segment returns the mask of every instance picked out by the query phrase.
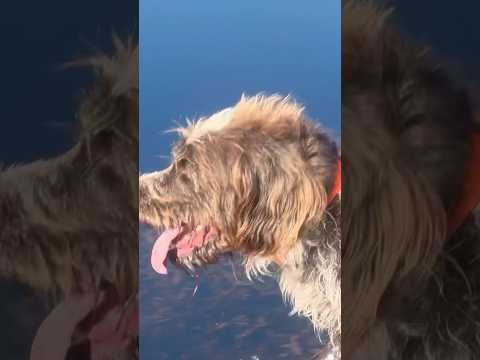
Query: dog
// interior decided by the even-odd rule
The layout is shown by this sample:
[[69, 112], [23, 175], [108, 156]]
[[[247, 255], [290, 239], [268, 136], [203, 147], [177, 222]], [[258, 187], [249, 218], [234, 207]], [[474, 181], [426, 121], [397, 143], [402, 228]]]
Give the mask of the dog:
[[158, 231], [159, 235], [152, 249], [152, 265], [157, 272], [166, 274], [166, 254], [175, 262], [192, 271], [200, 267], [216, 262], [220, 256], [238, 251], [243, 257], [246, 273], [249, 278], [268, 274], [276, 276], [285, 299], [293, 305], [293, 312], [309, 318], [318, 334], [327, 330], [330, 340], [331, 354], [339, 354], [340, 328], [340, 226], [341, 169], [339, 149], [335, 141], [306, 115], [303, 107], [289, 97], [260, 94], [252, 97], [244, 96], [232, 107], [195, 121], [189, 121], [186, 127], [175, 129], [181, 136], [173, 148], [172, 162], [167, 169], [141, 175], [139, 182], [139, 217], [141, 222]]
[[[71, 349], [85, 344], [92, 349], [93, 357], [98, 359], [112, 356], [117, 359], [136, 358], [138, 351], [135, 334], [131, 334], [116, 347], [101, 339], [112, 327], [112, 315], [117, 321], [119, 307], [134, 320], [137, 311], [136, 304], [138, 265], [138, 48], [133, 40], [121, 41], [115, 36], [115, 53], [111, 56], [100, 54], [72, 63], [67, 66], [88, 66], [94, 70], [94, 85], [83, 95], [78, 112], [78, 140], [70, 150], [58, 157], [3, 169], [0, 174], [0, 276], [31, 288], [41, 297], [52, 300], [56, 307], [42, 325], [32, 347], [31, 359], [47, 358], [54, 360], [57, 346], [64, 347], [60, 352], [70, 351], [64, 358], [87, 358]], [[69, 316], [83, 303], [90, 307], [69, 329], [60, 327], [72, 319], [59, 321], [58, 315], [66, 308], [72, 309]], [[53, 333], [58, 334], [50, 344]]]
[[343, 174], [341, 283], [342, 291], [342, 356], [346, 359], [448, 359], [464, 360], [480, 358], [480, 230], [476, 206], [480, 199], [480, 138], [471, 100], [467, 90], [453, 80], [428, 51], [405, 40], [389, 21], [391, 11], [370, 1], [349, 1], [342, 2], [342, 152]]

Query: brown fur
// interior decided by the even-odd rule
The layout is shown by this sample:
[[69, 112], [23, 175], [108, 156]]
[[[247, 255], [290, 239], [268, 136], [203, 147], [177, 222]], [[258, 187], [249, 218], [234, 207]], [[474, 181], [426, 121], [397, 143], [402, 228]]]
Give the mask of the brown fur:
[[480, 356], [478, 317], [480, 286], [480, 265], [478, 261], [480, 232], [472, 216], [452, 239], [446, 236], [447, 217], [462, 184], [469, 135], [473, 129], [473, 117], [467, 94], [451, 80], [426, 51], [405, 42], [387, 22], [390, 11], [378, 7], [371, 1], [344, 1], [342, 12], [342, 124], [344, 179], [342, 234], [342, 355], [347, 359], [474, 359]]

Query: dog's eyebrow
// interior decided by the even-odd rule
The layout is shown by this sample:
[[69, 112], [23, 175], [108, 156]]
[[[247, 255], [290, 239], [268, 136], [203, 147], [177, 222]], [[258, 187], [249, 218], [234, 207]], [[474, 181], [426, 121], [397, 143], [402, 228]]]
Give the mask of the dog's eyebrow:
[[172, 149], [172, 154], [175, 161], [175, 159], [184, 158], [191, 158], [193, 155], [195, 151], [194, 150], [195, 147], [191, 144], [189, 144], [184, 141], [183, 140], [182, 142], [175, 144], [173, 148]]
[[171, 155], [171, 159], [173, 163], [177, 158], [181, 157], [180, 156], [180, 147], [178, 145], [174, 145], [172, 148]]
[[179, 154], [184, 148], [186, 143], [185, 139], [181, 139], [172, 146], [172, 153], [175, 155]]

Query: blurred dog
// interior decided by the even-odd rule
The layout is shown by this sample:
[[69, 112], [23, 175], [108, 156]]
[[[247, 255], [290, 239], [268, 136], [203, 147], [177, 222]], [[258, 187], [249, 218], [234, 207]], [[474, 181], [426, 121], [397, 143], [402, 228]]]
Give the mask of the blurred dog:
[[258, 95], [254, 97], [244, 97], [233, 107], [197, 121], [177, 130], [181, 135], [180, 141], [174, 146], [172, 163], [167, 169], [140, 176], [139, 220], [160, 232], [152, 253], [152, 264], [159, 273], [166, 273], [165, 260], [168, 252], [179, 263], [190, 269], [213, 263], [223, 254], [238, 252], [243, 255], [248, 278], [272, 272], [269, 265], [277, 264], [276, 274], [284, 297], [292, 303], [294, 312], [309, 318], [317, 331], [328, 331], [332, 345], [338, 353], [340, 336], [340, 231], [340, 170], [339, 154], [336, 143], [306, 116], [302, 107], [287, 97]]
[[480, 359], [480, 228], [473, 209], [480, 198], [479, 168], [480, 164], [480, 141], [467, 91], [453, 82], [424, 49], [411, 46], [387, 23], [390, 12], [377, 6], [371, 1], [344, 1], [342, 12], [342, 158], [344, 169], [344, 189], [342, 209], [342, 354], [346, 359]]
[[[137, 289], [138, 261], [138, 47], [133, 41], [121, 42], [115, 38], [116, 52], [113, 56], [99, 55], [73, 64], [93, 67], [95, 74], [95, 84], [83, 97], [79, 112], [79, 140], [68, 152], [55, 158], [7, 168], [0, 173], [0, 276], [10, 278], [58, 301], [69, 303], [71, 296], [79, 297], [79, 293], [91, 298], [92, 293], [104, 299], [84, 315], [83, 324], [72, 324], [77, 329], [72, 335], [72, 344], [90, 340], [90, 347], [101, 347], [102, 340], [92, 343], [91, 330], [105, 320], [110, 310], [122, 307], [134, 317]], [[54, 328], [58, 322], [47, 321], [40, 339], [48, 338], [48, 331], [64, 335], [65, 329]], [[136, 354], [136, 342], [128, 341], [129, 353]], [[124, 349], [119, 347], [114, 352], [117, 358], [125, 358]]]

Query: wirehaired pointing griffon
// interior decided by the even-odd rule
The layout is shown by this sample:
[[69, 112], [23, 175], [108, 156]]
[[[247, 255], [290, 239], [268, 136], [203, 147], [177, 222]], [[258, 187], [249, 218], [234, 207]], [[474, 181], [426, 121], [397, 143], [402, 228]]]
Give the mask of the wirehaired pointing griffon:
[[243, 255], [246, 272], [249, 278], [272, 272], [270, 265], [276, 265], [274, 271], [284, 296], [293, 306], [293, 312], [308, 317], [317, 331], [328, 331], [332, 345], [338, 351], [340, 335], [340, 164], [338, 147], [332, 139], [306, 116], [304, 109], [288, 97], [258, 95], [253, 97], [242, 97], [236, 105], [178, 129], [180, 139], [173, 149], [173, 160], [169, 167], [161, 171], [145, 174], [140, 177], [139, 200], [140, 221], [159, 231], [159, 235], [152, 250], [152, 265], [159, 273], [166, 273], [165, 260], [169, 253], [179, 263], [190, 269], [213, 263], [223, 254], [237, 252]]

